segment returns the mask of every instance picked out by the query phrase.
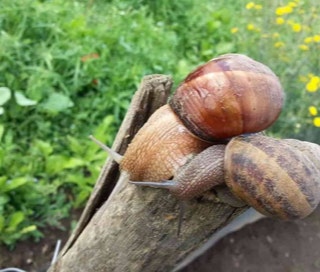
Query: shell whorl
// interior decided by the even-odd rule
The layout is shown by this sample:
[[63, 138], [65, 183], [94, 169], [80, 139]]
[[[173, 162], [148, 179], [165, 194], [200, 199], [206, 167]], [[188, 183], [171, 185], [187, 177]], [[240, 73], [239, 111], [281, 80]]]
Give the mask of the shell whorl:
[[319, 184], [320, 171], [307, 155], [287, 142], [269, 137], [251, 135], [235, 137], [227, 146], [225, 156], [225, 163], [226, 183], [235, 195], [262, 213], [266, 215], [279, 217], [283, 219], [293, 219], [302, 218], [310, 214], [316, 207], [320, 200], [320, 182]]
[[193, 72], [187, 76], [185, 80], [180, 84], [169, 103], [171, 107], [188, 129], [197, 136], [204, 140], [213, 141], [219, 139], [228, 138], [245, 133], [250, 133], [262, 131], [271, 125], [278, 117], [281, 111], [284, 100], [284, 94], [279, 79], [267, 66], [241, 54], [226, 54], [210, 61], [199, 67]]

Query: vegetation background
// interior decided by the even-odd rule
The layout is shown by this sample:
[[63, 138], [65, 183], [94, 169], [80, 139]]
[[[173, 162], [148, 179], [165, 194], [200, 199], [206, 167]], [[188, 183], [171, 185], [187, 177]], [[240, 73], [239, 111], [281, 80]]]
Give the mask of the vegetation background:
[[277, 123], [268, 130], [269, 135], [280, 137], [292, 137], [320, 143], [320, 107], [320, 56], [320, 2], [315, 0], [273, 1], [201, 1], [189, 0], [175, 1], [119, 0], [115, 1], [91, 0], [22, 0], [1, 0], [0, 8], [0, 242], [13, 249], [17, 242], [30, 237], [39, 240], [43, 235], [42, 229], [47, 226], [62, 227], [61, 219], [69, 217], [72, 210], [82, 207], [87, 199], [106, 157], [105, 153], [87, 139], [90, 133], [110, 145], [125, 113], [131, 98], [143, 76], [148, 74], [159, 73], [172, 75], [176, 85], [198, 65], [216, 56], [231, 52], [243, 53], [269, 66], [279, 77], [286, 92], [286, 105]]

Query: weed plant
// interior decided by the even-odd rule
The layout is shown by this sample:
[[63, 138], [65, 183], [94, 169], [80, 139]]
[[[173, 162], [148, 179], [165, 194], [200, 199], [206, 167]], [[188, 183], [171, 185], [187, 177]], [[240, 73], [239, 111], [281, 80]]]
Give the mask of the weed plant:
[[281, 137], [295, 137], [320, 143], [320, 123], [319, 106], [320, 71], [319, 64], [320, 36], [319, 2], [310, 0], [249, 2], [241, 0], [201, 1], [188, 0], [176, 1], [151, 1], [53, 0], [1, 0], [0, 7], [0, 236], [0, 242], [12, 247], [19, 240], [29, 237], [41, 238], [41, 228], [49, 225], [58, 226], [61, 219], [68, 216], [73, 208], [82, 207], [87, 199], [106, 157], [105, 153], [87, 139], [90, 133], [110, 145], [134, 93], [142, 77], [147, 74], [160, 73], [173, 75], [176, 85], [196, 66], [218, 55], [231, 52], [243, 53], [271, 67], [280, 78], [287, 95], [285, 108], [278, 122], [269, 130], [269, 134]]

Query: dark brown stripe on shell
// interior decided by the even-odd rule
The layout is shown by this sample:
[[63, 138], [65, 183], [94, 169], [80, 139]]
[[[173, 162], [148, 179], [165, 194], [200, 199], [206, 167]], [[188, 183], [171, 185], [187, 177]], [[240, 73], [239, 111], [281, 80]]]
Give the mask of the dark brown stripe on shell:
[[[302, 217], [314, 209], [313, 204], [314, 200], [310, 191], [310, 186], [305, 186], [305, 182], [309, 182], [304, 177], [314, 179], [314, 176], [308, 176], [311, 166], [307, 164], [303, 164], [299, 152], [296, 153], [277, 140], [268, 137], [258, 136], [260, 137], [249, 136], [247, 137], [239, 137], [231, 142], [227, 148], [226, 155], [226, 169], [227, 183], [231, 188], [241, 199], [245, 200], [251, 205], [261, 212], [265, 214], [277, 215], [285, 219], [292, 219]], [[296, 165], [304, 165], [296, 171]]]

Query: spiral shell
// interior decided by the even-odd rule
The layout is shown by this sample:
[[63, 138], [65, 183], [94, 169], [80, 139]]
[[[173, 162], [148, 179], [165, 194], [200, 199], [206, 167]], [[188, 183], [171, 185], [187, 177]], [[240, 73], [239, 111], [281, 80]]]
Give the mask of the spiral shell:
[[218, 139], [228, 138], [245, 133], [251, 133], [261, 131], [273, 124], [280, 114], [284, 100], [284, 93], [277, 77], [268, 67], [246, 56], [239, 54], [227, 54], [214, 59], [199, 67], [193, 72], [189, 74], [177, 89], [173, 97], [169, 103], [171, 107], [188, 129], [203, 140], [214, 141]]
[[[250, 135], [248, 136], [240, 136], [233, 138], [227, 146], [225, 156], [225, 180], [228, 186], [235, 195], [263, 214], [270, 216], [275, 216], [285, 219], [292, 219], [303, 218], [310, 214], [320, 202], [320, 170], [309, 155], [314, 151], [301, 151], [295, 147], [297, 140], [294, 141], [294, 145], [288, 141], [275, 139], [270, 137], [262, 136]], [[298, 144], [302, 146], [303, 142]]]

